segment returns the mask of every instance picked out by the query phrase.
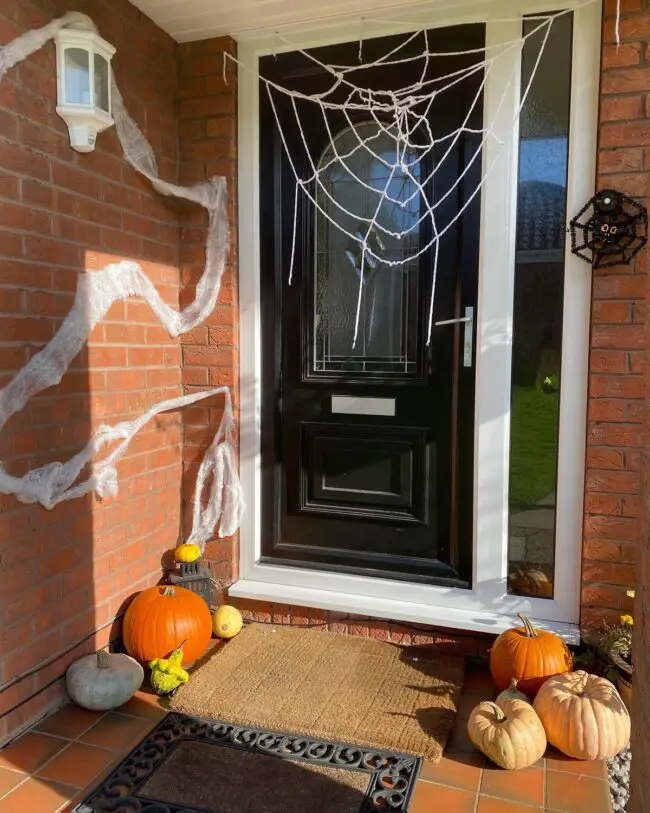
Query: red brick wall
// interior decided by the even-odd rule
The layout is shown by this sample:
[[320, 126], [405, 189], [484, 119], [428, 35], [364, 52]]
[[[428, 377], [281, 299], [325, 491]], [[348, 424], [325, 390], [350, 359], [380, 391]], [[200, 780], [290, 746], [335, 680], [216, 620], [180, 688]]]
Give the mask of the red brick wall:
[[[178, 215], [172, 204], [153, 191], [123, 160], [114, 127], [99, 136], [95, 152], [81, 156], [70, 149], [65, 123], [56, 114], [55, 60], [53, 43], [11, 70], [0, 85], [0, 387], [53, 336], [72, 305], [80, 274], [123, 258], [139, 261], [168, 303], [178, 306]], [[159, 579], [161, 554], [176, 543], [180, 522], [181, 434], [179, 414], [162, 415], [138, 435], [119, 467], [120, 495], [103, 503], [90, 496], [60, 504], [51, 512], [38, 505], [21, 505], [13, 496], [0, 496], [0, 690], [0, 715], [60, 676], [70, 661], [108, 640], [110, 623], [130, 594]], [[132, 419], [158, 400], [180, 394], [180, 342], [170, 339], [144, 302], [135, 299], [114, 304], [60, 384], [47, 390], [7, 423], [0, 436], [0, 457], [10, 474], [21, 474], [48, 461], [68, 459], [82, 447], [98, 424]], [[6, 43], [26, 29], [41, 26], [68, 8], [89, 11], [104, 36], [117, 47], [114, 68], [127, 106], [152, 142], [164, 177], [177, 180], [176, 44], [126, 0], [60, 0], [4, 0], [0, 5], [0, 42]], [[61, 681], [0, 720], [0, 740], [58, 700]], [[17, 684], [6, 686], [14, 677], [65, 650], [103, 624], [102, 632]]]
[[[233, 39], [225, 37], [179, 45], [180, 180], [187, 185], [216, 175], [225, 176], [228, 187], [231, 251], [217, 306], [204, 324], [182, 337], [183, 384], [187, 392], [213, 387], [227, 386], [231, 388], [236, 409], [239, 374], [238, 340], [237, 261], [236, 116], [237, 92], [235, 63], [226, 61], [226, 78], [224, 82], [224, 52], [236, 53]], [[186, 411], [184, 415], [184, 494], [186, 498], [185, 527], [189, 527], [196, 474], [205, 450], [211, 441], [222, 417], [223, 397], [217, 396]], [[195, 286], [203, 270], [207, 216], [194, 208], [183, 213], [180, 255], [183, 288], [180, 301], [189, 303], [194, 297]], [[207, 546], [205, 556], [220, 588], [237, 578], [238, 542], [237, 538], [214, 541]]]
[[434, 645], [442, 650], [474, 657], [486, 657], [494, 641], [494, 635], [446, 630], [418, 625], [403, 624], [391, 621], [382, 621], [372, 618], [351, 615], [344, 613], [304, 607], [237, 599], [232, 602], [241, 610], [245, 620], [252, 622], [301, 625], [308, 625], [313, 628], [339, 633], [363, 636], [406, 646], [419, 646]]
[[[649, 365], [645, 342], [647, 275], [647, 251], [643, 251], [633, 264], [594, 272], [591, 342], [582, 606], [582, 620], [584, 627], [618, 621], [621, 612], [633, 609], [625, 590], [633, 587], [638, 568], [642, 510], [641, 460], [644, 441], [644, 372]], [[643, 0], [622, 0], [619, 48], [615, 42], [614, 18], [616, 2], [608, 0], [604, 18], [598, 170], [598, 188], [615, 188], [647, 202], [650, 174], [650, 122], [647, 92], [650, 88], [650, 14]]]

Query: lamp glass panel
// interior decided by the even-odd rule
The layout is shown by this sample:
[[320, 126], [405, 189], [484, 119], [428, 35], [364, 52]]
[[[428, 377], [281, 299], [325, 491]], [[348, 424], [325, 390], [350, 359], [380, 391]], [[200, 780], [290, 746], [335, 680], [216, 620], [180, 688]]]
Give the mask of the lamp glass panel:
[[90, 56], [87, 50], [80, 48], [66, 48], [64, 57], [65, 73], [65, 103], [77, 105], [91, 105], [90, 90], [90, 75], [89, 64]]
[[110, 112], [109, 107], [109, 63], [104, 57], [96, 53], [94, 56], [94, 102], [95, 106], [108, 113]]

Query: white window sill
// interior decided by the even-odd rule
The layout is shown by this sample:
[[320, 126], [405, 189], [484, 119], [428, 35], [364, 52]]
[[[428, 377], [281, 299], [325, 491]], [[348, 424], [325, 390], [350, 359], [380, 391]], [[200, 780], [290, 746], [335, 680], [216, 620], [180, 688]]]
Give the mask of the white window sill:
[[[311, 588], [246, 579], [240, 579], [228, 588], [229, 597], [239, 598], [321, 609], [401, 622], [422, 624], [449, 629], [455, 629], [496, 635], [520, 623], [516, 617], [496, 613], [447, 607], [443, 608], [399, 600], [351, 594], [329, 590], [315, 590]], [[532, 619], [534, 625], [557, 634], [570, 644], [578, 644], [580, 640], [578, 625], [560, 622]]]

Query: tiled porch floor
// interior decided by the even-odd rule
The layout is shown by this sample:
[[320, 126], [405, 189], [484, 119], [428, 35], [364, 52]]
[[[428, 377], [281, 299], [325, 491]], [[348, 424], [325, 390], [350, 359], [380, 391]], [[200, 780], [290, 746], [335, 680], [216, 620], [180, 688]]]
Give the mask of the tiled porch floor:
[[[480, 700], [493, 697], [493, 688], [488, 675], [478, 671], [468, 671], [454, 732], [439, 765], [425, 763], [408, 813], [556, 813], [611, 813], [605, 764], [572, 761], [558, 753], [550, 753], [536, 766], [520, 772], [506, 772], [492, 766], [474, 750], [466, 734], [466, 722], [471, 710]], [[61, 813], [71, 810], [149, 731], [166, 712], [155, 695], [140, 691], [136, 697], [118, 711], [104, 714], [85, 711], [72, 705], [64, 707], [0, 752], [0, 813]]]

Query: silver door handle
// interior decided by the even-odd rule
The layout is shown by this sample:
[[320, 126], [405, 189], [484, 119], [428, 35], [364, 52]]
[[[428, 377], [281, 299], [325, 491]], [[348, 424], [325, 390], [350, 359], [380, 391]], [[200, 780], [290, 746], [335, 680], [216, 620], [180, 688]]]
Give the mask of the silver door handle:
[[473, 345], [473, 325], [474, 309], [471, 305], [465, 308], [465, 316], [446, 320], [436, 321], [434, 326], [442, 326], [454, 324], [464, 323], [463, 350], [463, 367], [472, 367]]

